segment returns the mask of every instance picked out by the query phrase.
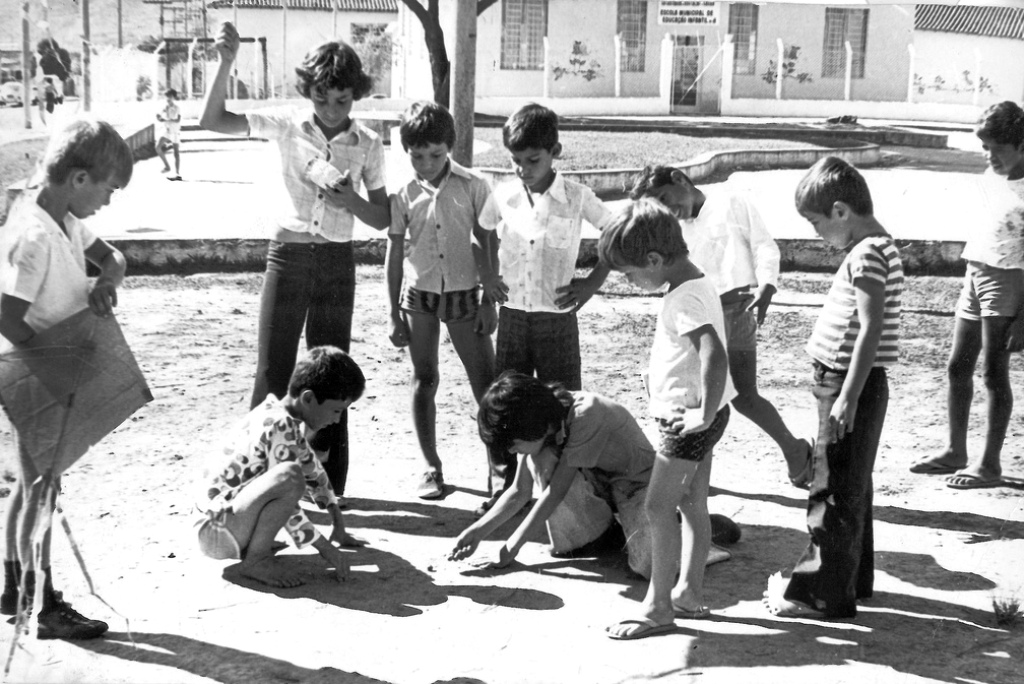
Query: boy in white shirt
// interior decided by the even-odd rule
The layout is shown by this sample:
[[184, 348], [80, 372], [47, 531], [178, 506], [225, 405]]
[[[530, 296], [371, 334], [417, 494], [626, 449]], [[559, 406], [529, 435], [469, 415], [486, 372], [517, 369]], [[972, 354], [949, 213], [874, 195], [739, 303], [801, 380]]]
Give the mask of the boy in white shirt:
[[164, 124], [164, 130], [156, 144], [156, 151], [164, 166], [161, 173], [169, 173], [171, 169], [167, 161], [166, 154], [167, 148], [173, 151], [175, 164], [174, 175], [168, 176], [168, 180], [181, 180], [180, 171], [180, 138], [181, 116], [180, 109], [176, 103], [177, 94], [175, 89], [170, 88], [165, 92], [166, 104], [156, 114], [156, 119]]
[[[497, 186], [480, 220], [485, 229], [495, 229], [500, 242], [498, 254], [508, 298], [499, 311], [496, 351], [496, 373], [511, 370], [535, 376], [543, 382], [559, 382], [569, 391], [580, 391], [582, 384], [577, 312], [591, 298], [609, 274], [608, 268], [598, 263], [586, 278], [574, 278], [584, 219], [600, 229], [612, 215], [590, 189], [557, 173], [552, 164], [561, 152], [558, 131], [558, 115], [550, 109], [537, 104], [527, 104], [512, 114], [503, 127], [503, 141], [515, 165], [517, 178]], [[483, 514], [515, 480], [516, 459], [508, 454], [492, 454], [491, 497], [477, 512]]]
[[790, 480], [794, 486], [806, 488], [810, 480], [811, 445], [807, 440], [796, 438], [788, 428], [772, 403], [759, 394], [757, 387], [756, 330], [763, 321], [778, 283], [780, 252], [756, 208], [742, 195], [703, 192], [680, 170], [664, 166], [647, 166], [634, 180], [631, 198], [652, 197], [660, 201], [679, 219], [692, 260], [707, 276], [714, 285], [720, 297], [726, 321], [728, 357], [731, 375], [738, 394], [732, 403], [737, 410], [764, 431], [778, 444], [787, 462]]

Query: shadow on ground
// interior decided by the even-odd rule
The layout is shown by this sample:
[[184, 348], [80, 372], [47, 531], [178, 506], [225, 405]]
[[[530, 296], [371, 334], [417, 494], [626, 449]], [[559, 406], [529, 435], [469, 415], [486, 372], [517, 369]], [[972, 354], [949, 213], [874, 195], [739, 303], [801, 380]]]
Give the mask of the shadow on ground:
[[106, 639], [79, 642], [83, 649], [133, 662], [169, 667], [225, 684], [251, 684], [255, 682], [287, 682], [291, 684], [389, 684], [383, 681], [352, 672], [347, 672], [330, 667], [317, 669], [303, 668], [292, 663], [259, 654], [213, 644], [174, 634], [133, 632], [130, 636], [124, 633], [108, 633]]

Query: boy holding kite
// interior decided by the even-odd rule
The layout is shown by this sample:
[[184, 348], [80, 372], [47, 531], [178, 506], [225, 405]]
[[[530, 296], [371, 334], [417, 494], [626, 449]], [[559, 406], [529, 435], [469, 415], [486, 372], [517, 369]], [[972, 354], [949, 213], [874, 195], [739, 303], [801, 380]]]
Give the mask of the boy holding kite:
[[[92, 234], [81, 221], [108, 204], [113, 192], [127, 185], [133, 173], [133, 152], [110, 124], [93, 120], [76, 120], [52, 137], [42, 162], [43, 180], [37, 195], [16, 207], [6, 226], [0, 253], [0, 354], [30, 348], [36, 335], [86, 308], [102, 318], [110, 315], [117, 303], [117, 289], [126, 273], [123, 254]], [[50, 569], [50, 530], [45, 533], [37, 551], [33, 553], [33, 532], [43, 507], [55, 505], [53, 493], [59, 489], [59, 473], [54, 473], [52, 493], [43, 496], [38, 482], [48, 474], [31, 458], [23, 440], [27, 437], [15, 430], [18, 445], [17, 472], [18, 485], [10, 498], [6, 520], [5, 582], [0, 604], [0, 613], [11, 614], [31, 610], [36, 582], [42, 582], [41, 603], [37, 608], [38, 639], [89, 639], [101, 636], [109, 627], [102, 621], [87, 619], [72, 608], [53, 587]], [[86, 274], [86, 259], [98, 267], [101, 274], [93, 283]]]

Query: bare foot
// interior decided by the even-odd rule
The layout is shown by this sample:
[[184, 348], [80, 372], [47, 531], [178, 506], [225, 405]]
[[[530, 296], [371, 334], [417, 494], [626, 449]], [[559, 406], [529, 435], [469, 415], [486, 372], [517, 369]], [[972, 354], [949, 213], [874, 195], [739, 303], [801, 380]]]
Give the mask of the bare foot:
[[972, 464], [959, 470], [945, 478], [947, 486], [954, 489], [970, 489], [996, 487], [1002, 485], [1001, 469], [995, 470], [983, 467], [979, 464]]
[[807, 439], [797, 439], [796, 448], [788, 452], [784, 452], [784, 457], [787, 463], [788, 475], [791, 483], [796, 487], [804, 489], [808, 488], [811, 480], [811, 460], [813, 453], [813, 446]]
[[272, 556], [268, 556], [255, 560], [246, 560], [239, 565], [236, 571], [238, 575], [242, 576], [272, 587], [283, 588], [290, 588], [303, 585], [304, 581], [293, 572], [289, 572], [278, 559]]
[[924, 458], [911, 465], [909, 469], [911, 473], [920, 474], [929, 474], [936, 475], [953, 473], [967, 466], [967, 459], [966, 455], [957, 454], [951, 450], [948, 449], [938, 453]]
[[620, 640], [635, 639], [674, 630], [675, 615], [670, 604], [666, 610], [660, 610], [647, 606], [641, 606], [642, 610], [633, 618], [620, 621], [604, 629], [610, 638]]
[[767, 588], [763, 594], [762, 602], [768, 612], [776, 617], [795, 618], [799, 617], [816, 618], [824, 618], [824, 613], [809, 605], [784, 598], [784, 592], [788, 582], [779, 572], [769, 577]]

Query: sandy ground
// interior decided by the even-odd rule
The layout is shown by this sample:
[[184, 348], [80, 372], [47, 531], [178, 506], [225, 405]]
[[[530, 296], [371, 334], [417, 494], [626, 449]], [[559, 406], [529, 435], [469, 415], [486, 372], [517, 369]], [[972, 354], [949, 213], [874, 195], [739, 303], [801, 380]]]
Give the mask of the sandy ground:
[[[438, 433], [451, 492], [443, 501], [425, 502], [411, 496], [419, 464], [407, 403], [408, 360], [387, 342], [382, 269], [361, 266], [353, 349], [369, 380], [367, 395], [351, 409], [350, 428], [354, 441], [346, 517], [350, 530], [369, 541], [369, 548], [351, 552], [352, 578], [341, 585], [331, 580], [317, 556], [284, 551], [309, 580], [303, 587], [281, 591], [233, 583], [221, 575], [230, 564], [200, 556], [192, 527], [192, 493], [202, 462], [226, 425], [246, 411], [253, 367], [259, 275], [134, 279], [122, 292], [119, 320], [157, 397], [67, 472], [63, 503], [96, 587], [120, 617], [90, 595], [61, 532], [54, 542], [57, 583], [84, 613], [111, 622], [107, 639], [80, 643], [21, 640], [7, 681], [16, 682], [425, 683], [437, 682], [602, 684], [616, 682], [1019, 682], [1024, 658], [1024, 629], [998, 627], [991, 608], [992, 597], [1023, 597], [1024, 519], [1019, 479], [1003, 488], [955, 493], [936, 478], [910, 475], [906, 468], [920, 453], [939, 447], [945, 429], [943, 360], [952, 319], [941, 314], [953, 304], [913, 314], [939, 327], [934, 339], [913, 342], [912, 361], [893, 374], [893, 395], [876, 474], [877, 593], [854, 621], [777, 620], [759, 603], [768, 575], [792, 565], [806, 542], [803, 493], [789, 486], [780, 457], [766, 437], [737, 415], [716, 454], [711, 509], [733, 517], [744, 529], [731, 561], [709, 569], [705, 597], [715, 616], [705, 622], [681, 621], [673, 634], [632, 642], [610, 642], [602, 628], [633, 612], [646, 586], [628, 577], [622, 557], [555, 561], [540, 538], [526, 546], [513, 573], [487, 574], [444, 560], [455, 536], [471, 521], [485, 483], [484, 454], [475, 435], [472, 398], [450, 344], [443, 343]], [[641, 416], [645, 415], [639, 375], [646, 361], [646, 343], [634, 354], [616, 353], [625, 336], [647, 338], [658, 298], [598, 296], [582, 316], [585, 385], [616, 397]], [[761, 387], [797, 433], [811, 434], [815, 420], [803, 343], [786, 330], [815, 316], [814, 298], [783, 290], [761, 336]], [[1024, 422], [1015, 416], [1003, 461], [1008, 475], [1024, 475]], [[6, 655], [14, 628], [0, 624], [0, 647]], [[979, 442], [980, 411], [977, 401], [970, 444]], [[1024, 373], [1017, 362], [1013, 385], [1021, 387]], [[491, 540], [482, 551], [489, 556], [500, 544]]]

